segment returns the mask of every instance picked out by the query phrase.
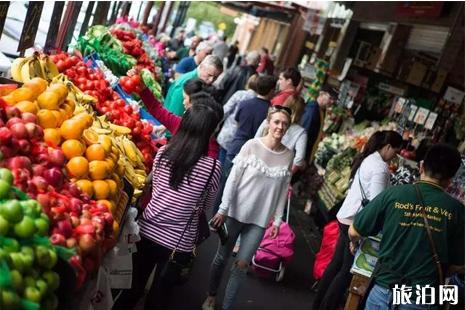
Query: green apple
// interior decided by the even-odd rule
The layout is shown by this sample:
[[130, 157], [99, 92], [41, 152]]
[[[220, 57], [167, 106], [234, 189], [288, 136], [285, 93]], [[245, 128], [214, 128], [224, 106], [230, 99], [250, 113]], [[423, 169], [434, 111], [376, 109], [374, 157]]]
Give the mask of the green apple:
[[16, 269], [20, 271], [20, 272], [24, 272], [25, 266], [22, 255], [19, 253], [10, 253], [9, 256], [9, 264], [12, 269]]
[[59, 288], [60, 280], [59, 276], [56, 272], [52, 271], [46, 271], [42, 274], [42, 278], [47, 282], [49, 289], [49, 291], [53, 292], [54, 291]]
[[58, 260], [58, 258], [55, 250], [53, 249], [49, 249], [49, 256], [50, 258], [49, 263], [44, 267], [51, 270], [56, 264]]
[[24, 216], [22, 220], [18, 223], [14, 225], [14, 231], [17, 237], [22, 238], [30, 238], [35, 234], [36, 230], [35, 224], [34, 220], [30, 217], [28, 216]]
[[0, 261], [5, 260], [7, 259], [8, 255], [8, 253], [2, 248], [0, 248]]
[[26, 253], [21, 253], [22, 258], [23, 260], [24, 266], [24, 270], [30, 270], [32, 267], [34, 263], [34, 255], [24, 254]]
[[41, 208], [37, 201], [30, 199], [29, 200], [21, 201], [20, 203], [22, 207], [24, 214], [29, 216], [34, 219], [39, 217], [40, 216]]
[[20, 222], [23, 218], [23, 212], [22, 208], [20, 204], [17, 200], [9, 200], [0, 204], [0, 215], [2, 215], [5, 219], [11, 223], [16, 223]]
[[13, 175], [9, 169], [4, 168], [0, 168], [0, 179], [5, 181], [11, 186], [13, 183]]
[[4, 180], [0, 179], [0, 199], [6, 199], [9, 195], [11, 189], [11, 185]]
[[40, 303], [41, 299], [41, 295], [39, 290], [35, 287], [31, 287], [29, 286], [25, 288], [24, 293], [24, 298], [31, 301], [36, 303]]
[[10, 272], [12, 283], [13, 288], [18, 292], [22, 292], [24, 288], [24, 283], [22, 274], [17, 270], [14, 269], [10, 271]]
[[4, 217], [0, 215], [0, 236], [5, 236], [7, 234], [10, 227], [9, 223]]
[[40, 236], [46, 236], [48, 235], [49, 227], [49, 221], [41, 217], [35, 219], [35, 225], [37, 232]]
[[51, 262], [50, 252], [47, 247], [39, 245], [40, 246], [36, 246], [35, 251], [37, 262], [38, 265], [42, 267], [47, 268]]
[[36, 287], [39, 291], [41, 295], [41, 297], [44, 297], [47, 293], [48, 289], [48, 285], [46, 281], [42, 279], [40, 279], [36, 281]]
[[28, 275], [22, 279], [24, 279], [24, 285], [27, 287], [34, 287], [36, 282], [36, 280], [33, 276], [29, 275]]
[[5, 238], [3, 242], [3, 250], [4, 248], [5, 252], [10, 253], [18, 252], [20, 248], [18, 241], [15, 239], [9, 238]]
[[2, 310], [4, 306], [5, 308], [6, 309], [21, 309], [20, 297], [17, 294], [11, 290], [2, 290], [1, 294], [2, 306]]

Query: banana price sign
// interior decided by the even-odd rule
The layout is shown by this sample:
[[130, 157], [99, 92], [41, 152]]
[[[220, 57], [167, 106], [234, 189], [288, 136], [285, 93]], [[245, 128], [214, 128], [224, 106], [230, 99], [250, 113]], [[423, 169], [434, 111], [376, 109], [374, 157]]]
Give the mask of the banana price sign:
[[29, 1], [28, 8], [25, 21], [23, 27], [18, 47], [18, 51], [22, 51], [33, 46], [38, 28], [44, 3], [43, 1], [37, 2]]

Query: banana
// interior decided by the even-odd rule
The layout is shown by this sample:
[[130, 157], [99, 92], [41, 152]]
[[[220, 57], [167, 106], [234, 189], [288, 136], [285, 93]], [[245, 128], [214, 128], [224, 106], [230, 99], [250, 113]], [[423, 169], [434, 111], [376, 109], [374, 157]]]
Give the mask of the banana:
[[53, 61], [52, 62], [48, 56], [49, 55], [42, 54], [39, 60], [40, 63], [46, 79], [50, 82], [55, 77], [60, 74], [57, 68], [57, 67]]
[[11, 68], [11, 75], [13, 79], [14, 80], [20, 82], [22, 81], [21, 74], [21, 70], [23, 65], [26, 63], [27, 59], [22, 57], [18, 57], [20, 58], [16, 58], [12, 63]]
[[131, 133], [131, 130], [129, 128], [122, 126], [116, 125], [112, 123], [110, 123], [110, 127], [116, 135], [127, 135]]
[[32, 78], [37, 77], [44, 78], [45, 80], [45, 75], [42, 69], [39, 58], [37, 53], [35, 53], [31, 56], [26, 58], [27, 59], [23, 65], [21, 67], [21, 79], [22, 83], [30, 81]]
[[124, 152], [126, 156], [132, 163], [137, 164], [137, 163], [139, 159], [136, 152], [134, 147], [130, 140], [126, 139], [124, 139], [122, 144], [124, 149]]

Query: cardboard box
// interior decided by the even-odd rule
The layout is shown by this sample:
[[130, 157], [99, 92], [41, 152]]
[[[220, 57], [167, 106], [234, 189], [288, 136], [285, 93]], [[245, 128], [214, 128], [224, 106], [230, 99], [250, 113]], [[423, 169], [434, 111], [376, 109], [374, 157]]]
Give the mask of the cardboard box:
[[407, 78], [406, 82], [414, 85], [421, 86], [423, 80], [428, 69], [425, 65], [419, 62], [414, 62], [407, 77]]

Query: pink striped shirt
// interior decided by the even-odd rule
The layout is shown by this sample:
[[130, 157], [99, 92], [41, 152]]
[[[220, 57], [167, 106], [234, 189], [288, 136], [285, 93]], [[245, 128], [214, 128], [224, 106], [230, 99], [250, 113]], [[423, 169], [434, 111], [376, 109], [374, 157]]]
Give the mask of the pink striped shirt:
[[[202, 156], [196, 164], [189, 175], [189, 178], [185, 177], [182, 183], [177, 190], [172, 189], [169, 184], [171, 170], [163, 164], [159, 165], [159, 158], [166, 147], [162, 147], [157, 154], [154, 160], [153, 177], [153, 185], [152, 197], [139, 222], [141, 235], [169, 249], [174, 249], [179, 241], [184, 230], [192, 214], [194, 207], [198, 206], [206, 209], [213, 206], [219, 184], [221, 173], [221, 167], [219, 161], [207, 156]], [[177, 249], [183, 252], [189, 252], [194, 249], [197, 236], [199, 223], [197, 214], [186, 231]], [[212, 169], [214, 169], [210, 182], [207, 187], [207, 190], [205, 202], [199, 201], [206, 186], [207, 181]]]

